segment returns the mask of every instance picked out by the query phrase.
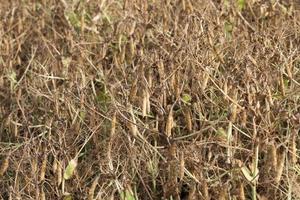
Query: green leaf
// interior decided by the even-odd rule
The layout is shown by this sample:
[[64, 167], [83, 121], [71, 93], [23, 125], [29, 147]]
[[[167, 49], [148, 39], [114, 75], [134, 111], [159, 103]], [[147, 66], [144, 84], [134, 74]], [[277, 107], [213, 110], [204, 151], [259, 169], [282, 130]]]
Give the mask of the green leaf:
[[71, 26], [73, 26], [73, 28], [78, 29], [80, 29], [81, 25], [80, 19], [79, 18], [77, 14], [73, 11], [69, 11], [67, 12], [66, 13], [66, 17]]
[[230, 38], [232, 34], [233, 28], [233, 27], [232, 23], [228, 22], [227, 20], [224, 25], [224, 28], [226, 37], [229, 37]]
[[227, 134], [223, 128], [221, 127], [220, 129], [219, 127], [216, 133], [218, 137], [219, 136], [221, 138], [227, 139]]
[[237, 4], [238, 2], [238, 8], [240, 11], [244, 9], [246, 4], [246, 0], [238, 0]]
[[183, 95], [182, 99], [184, 103], [189, 104], [190, 103], [192, 98], [191, 97], [189, 94], [183, 94]]
[[75, 170], [77, 166], [77, 159], [72, 159], [69, 163], [66, 169], [65, 170], [64, 175], [64, 179], [67, 180], [71, 178], [74, 173]]
[[73, 200], [72, 196], [70, 195], [68, 195], [64, 197], [63, 200]]
[[129, 189], [126, 190], [121, 192], [120, 196], [121, 198], [121, 200], [135, 200], [135, 198], [133, 192]]
[[226, 8], [229, 8], [230, 4], [228, 0], [224, 0], [224, 4]]

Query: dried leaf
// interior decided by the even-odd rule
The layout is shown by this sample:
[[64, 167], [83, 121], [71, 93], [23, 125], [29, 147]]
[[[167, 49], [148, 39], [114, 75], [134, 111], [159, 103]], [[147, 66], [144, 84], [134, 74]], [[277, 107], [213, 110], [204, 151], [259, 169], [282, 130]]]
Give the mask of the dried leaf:
[[69, 163], [66, 169], [65, 170], [64, 175], [64, 179], [67, 180], [71, 178], [74, 173], [75, 170], [77, 166], [77, 159], [72, 159]]

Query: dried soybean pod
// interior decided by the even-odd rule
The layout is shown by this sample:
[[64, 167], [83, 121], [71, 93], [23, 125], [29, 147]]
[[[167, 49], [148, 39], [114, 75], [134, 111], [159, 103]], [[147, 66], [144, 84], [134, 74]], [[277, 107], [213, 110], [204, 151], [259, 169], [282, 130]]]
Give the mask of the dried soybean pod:
[[133, 121], [128, 123], [130, 123], [129, 125], [131, 133], [133, 136], [137, 136], [138, 132], [138, 129], [136, 124], [137, 122], [136, 123], [136, 118], [135, 118], [132, 105], [129, 105], [129, 111], [131, 115], [131, 120]]
[[9, 166], [9, 156], [8, 156], [2, 161], [0, 169], [0, 177], [4, 175], [7, 170]]
[[46, 172], [47, 162], [48, 156], [45, 152], [43, 159], [40, 171], [40, 181], [44, 181]]
[[56, 157], [55, 155], [53, 160], [52, 167], [52, 172], [55, 173], [56, 173], [57, 169], [58, 162]]
[[292, 133], [291, 147], [289, 148], [291, 148], [290, 155], [292, 164], [295, 165], [297, 162], [298, 161], [297, 156], [297, 147], [296, 143], [297, 137], [297, 130], [294, 129]]
[[182, 180], [184, 176], [185, 165], [184, 154], [182, 151], [180, 154], [180, 162], [179, 175], [179, 179]]
[[276, 171], [275, 176], [275, 182], [277, 186], [280, 182], [283, 172], [285, 164], [285, 157], [286, 153], [285, 150], [281, 150], [283, 151], [279, 153], [278, 157], [276, 170], [275, 173]]
[[202, 196], [203, 194], [204, 199], [211, 199], [209, 197], [208, 186], [206, 180], [204, 180], [201, 188]]
[[167, 119], [165, 133], [167, 137], [171, 137], [172, 131], [172, 129], [174, 125], [173, 116], [173, 112], [172, 107], [170, 107], [168, 117], [167, 115]]
[[100, 177], [98, 175], [94, 180], [90, 188], [89, 187], [88, 196], [88, 200], [93, 200], [94, 199], [94, 195], [96, 187], [98, 183], [98, 181]]
[[268, 162], [269, 162], [268, 164], [271, 169], [275, 171], [276, 171], [277, 167], [277, 156], [276, 147], [274, 143], [275, 142], [272, 142], [269, 147], [268, 149], [268, 153], [267, 158], [268, 156]]
[[192, 184], [190, 189], [189, 192], [188, 196], [188, 200], [195, 200], [196, 198], [196, 185], [194, 184]]
[[40, 194], [40, 200], [46, 200], [46, 195], [42, 187]]
[[146, 88], [143, 93], [142, 106], [142, 116], [145, 117], [147, 116], [147, 105], [148, 107], [147, 103], [148, 105], [147, 93]]
[[110, 136], [113, 137], [115, 135], [116, 125], [116, 113], [115, 111], [112, 117], [111, 124], [111, 132]]
[[58, 161], [57, 170], [57, 186], [59, 186], [62, 182], [62, 168], [61, 163], [62, 162]]
[[243, 182], [240, 182], [238, 188], [238, 194], [237, 199], [240, 200], [246, 200], [244, 188], [244, 186]]
[[136, 98], [137, 90], [137, 80], [136, 78], [131, 87], [131, 88], [130, 92], [129, 97], [130, 102], [134, 102]]
[[279, 79], [280, 84], [279, 82], [281, 92], [284, 97], [286, 94], [285, 90], [285, 86], [284, 82], [283, 73], [281, 73], [279, 74], [280, 78], [279, 76], [280, 81]]

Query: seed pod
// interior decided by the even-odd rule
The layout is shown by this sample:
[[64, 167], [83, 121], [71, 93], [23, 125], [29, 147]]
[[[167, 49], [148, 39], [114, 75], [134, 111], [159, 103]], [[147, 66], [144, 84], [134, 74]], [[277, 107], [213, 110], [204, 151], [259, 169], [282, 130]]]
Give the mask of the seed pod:
[[181, 0], [183, 12], [184, 11], [186, 10], [186, 4], [185, 0]]
[[184, 107], [183, 110], [185, 118], [187, 128], [190, 133], [192, 130], [192, 123], [191, 112], [189, 108], [188, 107]]
[[171, 159], [174, 159], [176, 156], [177, 147], [176, 143], [172, 143], [169, 147], [168, 149], [169, 153]]
[[257, 130], [255, 118], [254, 116], [252, 120], [253, 126], [253, 137], [252, 135], [253, 140], [255, 140], [257, 135]]
[[232, 104], [231, 106], [231, 110], [230, 121], [234, 123], [236, 121], [237, 111], [237, 105], [236, 104]]
[[147, 107], [148, 101], [146, 91], [145, 89], [143, 93], [142, 106], [142, 116], [145, 117], [147, 116]]
[[35, 197], [36, 199], [40, 199], [40, 191], [39, 187], [36, 187], [35, 192]]
[[55, 155], [54, 158], [52, 166], [52, 172], [56, 173], [58, 165], [57, 167], [58, 164], [58, 162]]
[[47, 162], [48, 156], [45, 152], [43, 159], [40, 171], [40, 180], [41, 182], [44, 181], [45, 177]]
[[150, 99], [150, 95], [148, 89], [146, 91], [147, 107], [147, 114], [151, 112], [151, 108]]
[[271, 89], [270, 89], [269, 85], [267, 85], [268, 97], [267, 95], [268, 99], [268, 100], [271, 106], [274, 105], [272, 95]]
[[136, 27], [136, 21], [132, 21], [134, 22], [132, 23], [130, 28], [129, 33], [130, 36], [134, 34]]
[[266, 98], [265, 100], [266, 114], [266, 118], [269, 123], [271, 123], [270, 118], [270, 105], [268, 100]]
[[58, 162], [56, 174], [57, 174], [57, 186], [61, 186], [60, 185], [62, 182], [62, 168], [61, 163], [59, 160]]
[[241, 123], [243, 127], [246, 127], [247, 123], [247, 113], [245, 109], [244, 109], [242, 113], [242, 122]]
[[40, 194], [40, 200], [46, 200], [46, 196], [44, 191], [42, 187]]
[[194, 10], [193, 6], [190, 0], [187, 0], [187, 7], [190, 12], [193, 12]]
[[286, 65], [286, 72], [287, 70], [288, 77], [292, 79], [293, 78], [291, 70], [291, 64], [287, 64], [289, 65]]
[[38, 173], [37, 174], [38, 170], [38, 166], [37, 159], [35, 158], [31, 160], [31, 167], [32, 177], [36, 177]]
[[4, 175], [7, 170], [9, 166], [9, 156], [8, 156], [2, 161], [0, 169], [0, 177]]
[[14, 124], [14, 130], [13, 128], [14, 132], [14, 137], [17, 138], [18, 136], [19, 130], [18, 129], [18, 125], [16, 124]]
[[298, 160], [297, 157], [297, 149], [296, 145], [297, 135], [297, 130], [293, 130], [292, 134], [291, 147], [290, 156], [291, 154], [290, 158], [291, 156], [291, 162], [294, 166], [296, 164]]
[[283, 75], [281, 72], [280, 74], [279, 77], [280, 75], [279, 80], [280, 78], [279, 83], [281, 92], [284, 97], [285, 95], [285, 88]]
[[225, 188], [226, 187], [221, 187], [219, 193], [218, 200], [226, 200], [227, 192]]
[[203, 197], [203, 199], [211, 199], [209, 197], [208, 186], [206, 181], [204, 180], [203, 179], [203, 183], [201, 189], [201, 190]]
[[209, 75], [204, 72], [203, 79], [201, 87], [201, 88], [203, 92], [206, 88], [208, 83], [209, 77]]
[[136, 98], [137, 90], [137, 80], [136, 78], [132, 85], [130, 92], [129, 97], [130, 102], [134, 102], [135, 98]]
[[243, 182], [240, 182], [238, 188], [238, 195], [237, 199], [240, 200], [246, 200], [244, 189], [244, 185]]
[[80, 23], [81, 27], [79, 28], [81, 28], [81, 32], [83, 33], [85, 29], [86, 25], [85, 21], [86, 17], [86, 11], [84, 8], [81, 15]]
[[180, 162], [179, 175], [179, 179], [182, 180], [184, 176], [185, 164], [184, 155], [185, 154], [181, 152], [180, 157]]
[[172, 131], [172, 129], [174, 125], [173, 116], [173, 111], [171, 106], [169, 112], [167, 119], [165, 133], [167, 137], [171, 137]]
[[277, 164], [275, 176], [275, 182], [277, 186], [280, 182], [284, 168], [285, 160], [285, 151], [284, 151], [280, 153], [279, 152], [278, 161], [277, 159]]
[[152, 75], [153, 75], [151, 70], [149, 70], [147, 78], [148, 83], [148, 87], [151, 88], [152, 88], [153, 79]]
[[224, 83], [223, 90], [226, 95], [228, 95], [228, 80], [226, 79]]
[[268, 163], [270, 169], [271, 167], [271, 169], [276, 171], [277, 165], [277, 156], [276, 147], [274, 143], [271, 143], [268, 149], [268, 153], [267, 158], [268, 156]]
[[98, 183], [98, 181], [100, 177], [98, 175], [94, 180], [90, 188], [89, 187], [88, 196], [88, 200], [93, 200], [94, 199], [94, 195], [96, 187]]
[[132, 105], [130, 105], [129, 108], [131, 116], [132, 123], [131, 121], [130, 123], [130, 127], [131, 133], [133, 136], [137, 136], [138, 130], [137, 126], [136, 125], [136, 121], [133, 111]]
[[256, 90], [254, 87], [254, 86], [251, 85], [250, 88], [248, 95], [248, 100], [250, 106], [251, 104], [252, 106], [253, 102], [255, 102]]
[[130, 56], [133, 57], [135, 56], [135, 44], [132, 37], [131, 37], [129, 42], [130, 48]]
[[188, 200], [196, 200], [196, 185], [194, 184], [192, 184], [190, 190], [189, 191]]
[[[237, 105], [236, 104], [232, 104], [231, 109], [231, 113], [230, 120], [231, 122], [235, 122], [237, 114]], [[233, 98], [234, 102], [237, 102], [237, 97], [238, 93], [236, 90], [234, 93], [234, 97]]]
[[170, 78], [170, 87], [171, 91], [175, 92], [176, 84], [175, 74], [174, 76], [173, 74]]
[[115, 111], [112, 117], [111, 124], [111, 134], [110, 135], [112, 139], [114, 135], [115, 135], [116, 123], [116, 113]]
[[124, 63], [125, 58], [126, 54], [126, 45], [123, 45], [122, 49], [121, 47], [121, 51], [119, 55], [119, 59], [120, 63]]
[[164, 64], [162, 60], [160, 60], [158, 64], [158, 70], [161, 83], [163, 81], [165, 77], [165, 73]]

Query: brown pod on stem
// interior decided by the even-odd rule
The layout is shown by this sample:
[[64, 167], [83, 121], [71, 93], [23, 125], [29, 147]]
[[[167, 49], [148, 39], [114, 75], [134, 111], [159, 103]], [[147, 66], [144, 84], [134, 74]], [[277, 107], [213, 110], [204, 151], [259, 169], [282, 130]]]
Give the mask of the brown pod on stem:
[[244, 186], [243, 182], [240, 182], [238, 188], [238, 192], [237, 199], [240, 200], [246, 200], [244, 188]]
[[167, 120], [166, 124], [165, 133], [167, 137], [171, 137], [172, 133], [172, 128], [174, 127], [173, 114], [173, 110], [171, 106], [169, 109], [168, 117], [167, 115]]
[[60, 185], [62, 182], [62, 168], [61, 163], [59, 160], [58, 162], [56, 174], [57, 178], [56, 176], [57, 180], [57, 186], [61, 186]]
[[184, 114], [186, 123], [187, 130], [190, 132], [192, 131], [192, 121], [191, 112], [188, 106], [187, 108], [186, 105], [183, 109]]
[[94, 195], [96, 187], [98, 183], [98, 181], [100, 177], [98, 175], [94, 180], [91, 186], [88, 191], [88, 200], [94, 200]]
[[276, 171], [277, 165], [277, 156], [276, 147], [273, 141], [269, 146], [268, 148], [268, 152], [267, 156], [268, 160], [268, 164], [269, 168], [275, 171]]
[[40, 181], [44, 181], [45, 177], [47, 164], [48, 156], [45, 152], [43, 159], [40, 170]]
[[110, 134], [111, 138], [113, 138], [115, 134], [116, 126], [116, 112], [114, 112], [114, 113], [111, 120], [111, 133]]
[[137, 136], [138, 132], [138, 129], [136, 123], [137, 123], [136, 120], [133, 110], [132, 105], [131, 106], [130, 104], [129, 109], [131, 116], [130, 129], [131, 133], [133, 136]]
[[285, 164], [285, 158], [286, 154], [285, 150], [281, 150], [281, 152], [279, 152], [278, 156], [277, 165], [275, 173], [275, 184], [278, 185], [279, 185], [283, 172]]
[[190, 188], [188, 196], [188, 200], [196, 200], [196, 185], [194, 184], [192, 184]]
[[133, 103], [135, 101], [137, 92], [137, 80], [136, 78], [132, 85], [129, 96], [130, 103], [131, 101]]
[[0, 168], [0, 177], [4, 175], [7, 170], [9, 166], [9, 156], [7, 156], [2, 162]]
[[182, 180], [184, 176], [185, 164], [184, 155], [185, 154], [181, 152], [180, 155], [180, 164], [179, 168], [180, 166], [179, 171], [179, 179]]
[[291, 135], [292, 138], [290, 146], [290, 150], [291, 148], [290, 153], [291, 162], [294, 166], [296, 164], [298, 160], [297, 155], [297, 149], [296, 142], [298, 133], [296, 132], [298, 132], [295, 128], [292, 133], [292, 137]]

